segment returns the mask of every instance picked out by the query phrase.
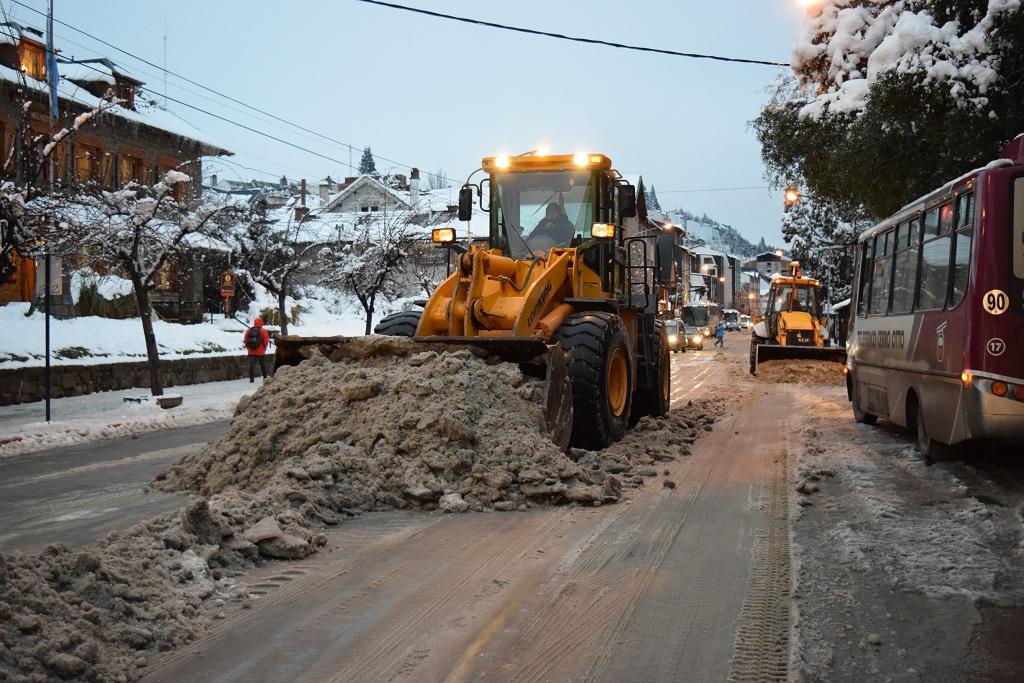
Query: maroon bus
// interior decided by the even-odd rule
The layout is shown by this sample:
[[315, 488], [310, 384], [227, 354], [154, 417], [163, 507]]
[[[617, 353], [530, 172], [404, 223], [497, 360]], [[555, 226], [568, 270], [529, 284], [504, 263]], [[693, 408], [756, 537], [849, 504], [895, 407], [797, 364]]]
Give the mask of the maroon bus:
[[851, 315], [853, 319], [847, 365], [847, 390], [856, 421], [873, 425], [879, 416], [915, 432], [924, 458], [931, 460], [953, 455], [952, 445], [968, 441], [1024, 441], [1024, 134], [1005, 150], [1002, 158], [964, 176], [919, 199], [860, 235]]

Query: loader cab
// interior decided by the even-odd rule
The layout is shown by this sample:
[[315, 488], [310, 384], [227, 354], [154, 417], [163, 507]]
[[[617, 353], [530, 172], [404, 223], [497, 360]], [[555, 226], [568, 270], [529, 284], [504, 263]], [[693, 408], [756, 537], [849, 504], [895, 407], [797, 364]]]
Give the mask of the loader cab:
[[[635, 189], [619, 181], [608, 157], [600, 154], [504, 156], [488, 157], [483, 160], [483, 170], [488, 173], [489, 193], [489, 245], [514, 259], [525, 260], [545, 257], [554, 249], [576, 248], [580, 251], [583, 263], [599, 276], [605, 295], [623, 294], [622, 274], [609, 264], [622, 260], [614, 256], [623, 249], [623, 218], [635, 215]], [[594, 224], [615, 226], [613, 235], [592, 233]]]

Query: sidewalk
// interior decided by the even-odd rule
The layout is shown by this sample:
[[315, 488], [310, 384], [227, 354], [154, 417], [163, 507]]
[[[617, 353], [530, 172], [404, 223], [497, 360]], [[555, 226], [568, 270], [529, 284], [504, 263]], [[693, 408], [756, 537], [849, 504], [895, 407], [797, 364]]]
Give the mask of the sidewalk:
[[261, 384], [250, 384], [247, 379], [171, 387], [165, 392], [184, 396], [183, 406], [167, 410], [154, 406], [140, 406], [123, 403], [124, 396], [148, 395], [149, 390], [137, 388], [51, 400], [51, 422], [46, 424], [44, 402], [38, 402], [0, 407], [0, 457], [42, 451], [55, 447], [78, 444], [166, 429], [198, 425], [230, 418], [238, 401], [244, 396], [253, 393]]

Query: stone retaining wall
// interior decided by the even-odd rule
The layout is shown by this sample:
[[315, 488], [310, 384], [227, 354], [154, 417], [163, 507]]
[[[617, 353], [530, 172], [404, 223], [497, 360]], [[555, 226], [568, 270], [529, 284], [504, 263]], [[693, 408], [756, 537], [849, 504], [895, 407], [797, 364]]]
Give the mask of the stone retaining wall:
[[[59, 365], [51, 367], [52, 397], [57, 398], [107, 391], [149, 386], [148, 364], [144, 361], [134, 362], [87, 365]], [[160, 361], [161, 375], [165, 388], [180, 385], [239, 379], [247, 375], [246, 355], [235, 356], [200, 357]], [[0, 369], [0, 405], [9, 405], [43, 400], [43, 367], [29, 367], [25, 368]]]

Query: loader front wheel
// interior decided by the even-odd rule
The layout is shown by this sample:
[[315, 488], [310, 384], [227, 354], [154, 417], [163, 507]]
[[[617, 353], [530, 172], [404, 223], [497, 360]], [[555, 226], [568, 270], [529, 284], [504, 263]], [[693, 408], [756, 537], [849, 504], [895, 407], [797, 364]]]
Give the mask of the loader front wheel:
[[374, 328], [374, 333], [381, 335], [411, 337], [415, 336], [421, 316], [422, 311], [400, 311], [384, 317]]
[[655, 322], [653, 337], [653, 355], [650, 376], [653, 382], [652, 386], [646, 386], [649, 382], [642, 379], [645, 373], [644, 368], [639, 368], [637, 374], [641, 379], [631, 411], [631, 423], [635, 424], [642, 417], [647, 415], [662, 417], [668, 413], [671, 399], [671, 358], [669, 354], [669, 349], [662, 322], [659, 320]]
[[627, 336], [621, 320], [617, 315], [601, 312], [576, 313], [568, 317], [559, 330], [557, 338], [567, 356], [567, 367], [573, 394], [573, 408], [572, 445], [589, 449], [603, 448], [620, 439], [627, 429], [633, 393], [632, 363]]

